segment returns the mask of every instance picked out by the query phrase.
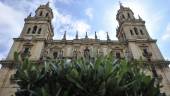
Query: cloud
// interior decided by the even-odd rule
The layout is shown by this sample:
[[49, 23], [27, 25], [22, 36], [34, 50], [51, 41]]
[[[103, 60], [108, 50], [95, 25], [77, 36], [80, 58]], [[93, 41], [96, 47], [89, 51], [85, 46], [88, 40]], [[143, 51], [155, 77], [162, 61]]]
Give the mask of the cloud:
[[106, 40], [106, 32], [104, 30], [100, 30], [96, 33], [98, 37], [99, 38], [103, 40]]
[[57, 0], [60, 2], [65, 4], [69, 4], [73, 2], [73, 0]]
[[[0, 1], [0, 10], [1, 8], [0, 23], [0, 60], [6, 57], [12, 45], [13, 41], [13, 39], [11, 38], [18, 37], [21, 32], [23, 28], [24, 22], [24, 20], [30, 12], [33, 12], [33, 16], [35, 14], [34, 12], [36, 9], [40, 4], [44, 4], [48, 1], [44, 0], [42, 0], [30, 1], [24, 0], [20, 2], [17, 2], [17, 0], [14, 0], [11, 4], [10, 0], [5, 0], [4, 2]], [[54, 38], [55, 40], [57, 36], [58, 39], [61, 39], [63, 34], [65, 30], [68, 31], [67, 39], [71, 39], [75, 38], [76, 30], [79, 31], [80, 31], [79, 34], [81, 36], [85, 34], [85, 32], [91, 29], [90, 25], [85, 21], [83, 20], [79, 20], [76, 18], [72, 18], [74, 17], [69, 14], [64, 13], [60, 13], [55, 5], [53, 5], [57, 2], [54, 0], [50, 0], [50, 7], [52, 7], [54, 15], [54, 18], [52, 22], [55, 30], [54, 29], [55, 34]]]
[[[18, 0], [13, 0], [11, 3], [11, 0], [3, 0], [5, 1], [0, 1], [0, 9], [1, 13], [0, 18], [0, 50], [0, 60], [6, 58], [9, 51], [11, 47], [13, 42], [13, 38], [19, 37], [19, 35], [21, 32], [23, 28], [24, 24], [24, 20], [30, 12], [34, 12], [37, 7], [41, 4], [44, 4], [48, 1], [44, 0], [21, 0], [19, 3]], [[54, 0], [50, 0], [52, 1]]]
[[62, 12], [64, 13], [59, 12], [57, 8], [53, 5], [55, 4], [54, 2], [52, 3], [51, 4], [53, 10], [54, 16], [53, 22], [55, 35], [54, 33], [54, 39], [62, 39], [64, 32], [64, 31], [68, 31], [67, 32], [66, 38], [70, 40], [70, 39], [74, 39], [75, 37], [76, 31], [80, 32], [79, 33], [79, 38], [84, 37], [82, 36], [86, 34], [84, 33], [91, 30], [91, 26], [83, 19], [81, 19], [73, 18], [75, 17], [67, 13]]
[[146, 0], [141, 1], [143, 0], [122, 0], [122, 4], [125, 6], [130, 7], [134, 13], [135, 17], [137, 17], [137, 15], [140, 15], [145, 22], [146, 20], [146, 24], [145, 24], [149, 33], [151, 37], [157, 37], [157, 33], [160, 27], [159, 28], [160, 23], [164, 17], [164, 16], [166, 12], [166, 10], [161, 9], [159, 10], [153, 9], [153, 5], [149, 4], [153, 2]]
[[0, 2], [1, 15], [0, 16], [0, 30], [1, 28], [0, 37], [0, 59], [1, 59], [7, 56], [7, 54], [12, 44], [12, 37], [17, 37], [21, 31], [21, 29], [23, 25], [22, 26], [24, 19], [23, 21], [24, 17], [24, 13], [23, 15], [20, 11], [15, 10], [7, 5], [4, 4]]
[[78, 21], [77, 20], [74, 24], [74, 26], [75, 30], [76, 30], [81, 33], [86, 32], [91, 30], [91, 26], [84, 21], [82, 20]]
[[166, 28], [166, 30], [163, 35], [162, 34], [161, 40], [166, 41], [168, 40], [169, 42], [170, 38], [170, 23], [169, 23]]
[[115, 40], [117, 40], [116, 33], [116, 26], [118, 26], [118, 24], [116, 18], [117, 11], [119, 8], [118, 4], [115, 3], [114, 5], [110, 7], [104, 12], [103, 17], [103, 25], [105, 29], [101, 30], [99, 30], [99, 33], [104, 35], [103, 38], [101, 35], [101, 38], [106, 40], [106, 34], [105, 36], [107, 30], [108, 34], [109, 32], [110, 39]]
[[88, 8], [85, 10], [85, 14], [90, 18], [88, 19], [93, 19], [93, 8]]
[[[24, 14], [23, 14], [20, 12], [15, 10], [8, 6], [3, 4], [0, 2], [1, 15], [0, 16], [0, 25], [4, 27], [5, 26], [9, 26], [7, 27], [11, 28], [9, 29], [14, 31], [17, 33], [14, 34], [18, 35], [19, 32], [16, 32], [17, 31], [20, 31], [20, 27], [19, 29], [21, 23], [23, 23], [23, 20], [20, 19], [24, 18]], [[4, 32], [0, 34], [6, 34]], [[11, 33], [12, 35], [12, 32]]]
[[[13, 38], [14, 38], [18, 37], [22, 30], [24, 24], [24, 20], [30, 12], [34, 12], [37, 7], [41, 4], [44, 4], [48, 1], [44, 0], [20, 0], [20, 2], [17, 1], [19, 0], [13, 0], [11, 3], [11, 0], [2, 0], [4, 1], [0, 1], [0, 9], [1, 13], [0, 18], [0, 50], [0, 60], [5, 58], [7, 55], [12, 45], [13, 41], [12, 37]], [[54, 0], [50, 0], [52, 1]]]
[[81, 1], [83, 0], [55, 0], [61, 3], [69, 5], [73, 3], [76, 3]]
[[65, 22], [61, 21], [59, 26], [57, 26], [59, 27], [55, 29], [58, 30], [56, 34], [56, 37], [58, 35], [57, 39], [58, 37], [60, 40], [62, 36], [60, 35], [63, 35], [64, 31], [67, 31], [67, 34], [70, 35], [69, 38], [66, 39], [74, 39], [76, 32], [77, 30], [79, 34], [79, 38], [84, 36], [85, 34], [85, 32], [87, 32], [91, 30], [91, 26], [88, 24], [83, 20], [76, 20], [70, 19], [69, 18], [70, 22]]
[[73, 18], [74, 17], [69, 14], [62, 14], [58, 12], [56, 12], [57, 14], [55, 16], [57, 20], [54, 20], [53, 24], [55, 27], [55, 32], [54, 30], [55, 34], [54, 39], [62, 39], [62, 35], [64, 34], [64, 31], [67, 31], [67, 39], [74, 39], [75, 37], [76, 31], [80, 32], [79, 33], [79, 36], [82, 37], [85, 33], [86, 32], [91, 30], [91, 27], [85, 20]]
[[[54, 27], [54, 30], [55, 34], [54, 39], [62, 39], [65, 29], [67, 32], [67, 39], [74, 39], [75, 37], [76, 31], [79, 31], [79, 37], [81, 38], [85, 36], [85, 32], [88, 32], [89, 37], [94, 38], [94, 30], [92, 33], [92, 25], [87, 21], [84, 19], [93, 19], [93, 22], [98, 24], [93, 24], [93, 27], [95, 27], [99, 39], [103, 39], [106, 40], [106, 31], [108, 31], [111, 39], [116, 39], [116, 31], [115, 33], [117, 23], [116, 18], [117, 11], [119, 7], [118, 4], [115, 3], [108, 5], [106, 9], [102, 8], [104, 10], [102, 14], [101, 14], [95, 10], [96, 6], [92, 8], [89, 7], [84, 10], [84, 5], [83, 8], [83, 13], [84, 11], [87, 18], [81, 18], [81, 16], [73, 16], [71, 15], [72, 9], [69, 9], [70, 13], [63, 13], [69, 11], [61, 11], [67, 9], [62, 9], [58, 12], [58, 6], [57, 8], [56, 3], [60, 2], [66, 4], [70, 4], [82, 1], [84, 0], [49, 0], [50, 2], [50, 7], [52, 7], [54, 15], [54, 18], [52, 22]], [[9, 49], [12, 44], [12, 38], [14, 37], [18, 37], [23, 27], [24, 23], [24, 19], [30, 12], [34, 12], [39, 5], [47, 3], [47, 0], [20, 0], [20, 2], [18, 2], [18, 0], [6, 0], [2, 0], [4, 1], [0, 1], [0, 8], [1, 12], [0, 19], [0, 59], [6, 56], [9, 51]], [[164, 11], [160, 10], [152, 10], [152, 7], [147, 7], [151, 5], [145, 2], [148, 0], [139, 1], [141, 0], [122, 0], [123, 5], [131, 8], [135, 15], [141, 15], [141, 16], [146, 22], [146, 26], [151, 37], [155, 35], [159, 27], [155, 27], [160, 25], [159, 21], [161, 21], [163, 17]], [[163, 40], [168, 40], [170, 32], [168, 30], [169, 30], [167, 25], [167, 30], [164, 34], [162, 37]], [[102, 16], [98, 21], [95, 21], [97, 16], [94, 12], [94, 11], [98, 13]], [[80, 8], [79, 10], [82, 10], [81, 9], [80, 5], [78, 8]]]
[[168, 57], [166, 58], [164, 59], [168, 61], [170, 60], [170, 57]]

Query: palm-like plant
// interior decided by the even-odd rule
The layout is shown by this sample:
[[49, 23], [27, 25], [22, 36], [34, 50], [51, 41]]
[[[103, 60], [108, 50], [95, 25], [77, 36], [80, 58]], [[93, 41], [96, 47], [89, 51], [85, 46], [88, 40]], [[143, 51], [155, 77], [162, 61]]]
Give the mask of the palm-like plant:
[[94, 62], [86, 62], [86, 60], [82, 58], [74, 61], [72, 62], [68, 62], [65, 60], [49, 60], [45, 62], [46, 63], [40, 65], [31, 63], [28, 59], [25, 60], [23, 64], [20, 65], [16, 74], [17, 79], [17, 83], [20, 87], [20, 89], [16, 92], [16, 96], [159, 96], [159, 86], [154, 87], [154, 80], [149, 76], [145, 75], [139, 63], [135, 61], [131, 62], [127, 62], [126, 60], [120, 60], [117, 62], [113, 62], [116, 60], [110, 55], [108, 56], [95, 58]]

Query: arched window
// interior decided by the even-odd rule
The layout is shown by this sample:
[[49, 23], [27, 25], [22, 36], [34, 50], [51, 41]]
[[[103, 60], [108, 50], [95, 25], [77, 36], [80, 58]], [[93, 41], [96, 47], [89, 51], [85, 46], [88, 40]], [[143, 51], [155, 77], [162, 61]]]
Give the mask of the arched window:
[[55, 60], [58, 56], [58, 52], [54, 52], [53, 55], [53, 56]]
[[30, 32], [31, 28], [28, 28], [27, 33], [28, 35]]
[[116, 58], [119, 59], [121, 58], [120, 52], [116, 52]]
[[140, 31], [141, 35], [144, 35], [143, 31], [141, 29]]
[[128, 18], [130, 18], [130, 14], [128, 12]]
[[143, 52], [144, 54], [148, 54], [148, 49], [147, 48], [143, 48]]
[[84, 57], [86, 58], [90, 58], [90, 54], [89, 51], [90, 51], [87, 46], [84, 51]]
[[42, 10], [39, 15], [40, 16], [42, 16]]
[[35, 34], [37, 29], [37, 26], [34, 26], [33, 29], [32, 34]]
[[134, 35], [132, 30], [130, 30], [131, 35]]
[[21, 51], [21, 58], [23, 61], [26, 57], [30, 57], [31, 55], [31, 47], [29, 45], [28, 47], [26, 43], [26, 46], [24, 43], [24, 46], [22, 50]]
[[138, 31], [136, 27], [134, 29], [136, 35], [138, 35]]
[[23, 53], [25, 53], [25, 54], [29, 53], [30, 50], [31, 49], [27, 47], [25, 48]]
[[48, 15], [50, 14], [46, 13], [46, 17], [48, 17]]
[[39, 28], [38, 33], [39, 34], [41, 34], [41, 28]]

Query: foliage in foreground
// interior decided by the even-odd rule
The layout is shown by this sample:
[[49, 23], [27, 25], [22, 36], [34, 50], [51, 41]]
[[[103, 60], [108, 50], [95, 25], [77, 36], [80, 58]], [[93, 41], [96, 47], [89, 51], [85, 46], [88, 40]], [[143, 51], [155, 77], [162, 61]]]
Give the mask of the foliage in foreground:
[[43, 64], [33, 64], [28, 60], [26, 59], [23, 64], [20, 65], [16, 74], [17, 82], [17, 83], [20, 87], [20, 89], [16, 92], [16, 96], [158, 96], [159, 92], [159, 88], [154, 86], [154, 80], [150, 76], [146, 76], [141, 68], [140, 69], [139, 63], [135, 62], [135, 61], [130, 63], [125, 60], [120, 60], [119, 62], [115, 62], [113, 61], [117, 61], [112, 58], [112, 56], [108, 56], [104, 57], [100, 57], [96, 58], [93, 63], [89, 63], [85, 61], [87, 60], [81, 59], [76, 60], [73, 62], [67, 62], [67, 60], [54, 60], [56, 61], [50, 60], [47, 61]]

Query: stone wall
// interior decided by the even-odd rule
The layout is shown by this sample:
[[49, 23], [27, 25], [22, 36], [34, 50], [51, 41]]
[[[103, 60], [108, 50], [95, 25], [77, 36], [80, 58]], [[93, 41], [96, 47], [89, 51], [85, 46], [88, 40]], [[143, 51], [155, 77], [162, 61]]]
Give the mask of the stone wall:
[[15, 96], [15, 92], [16, 92], [18, 86], [13, 82], [11, 80], [11, 75], [13, 75], [15, 73], [16, 69], [11, 69], [6, 67], [2, 67], [4, 68], [0, 69], [0, 96]]

